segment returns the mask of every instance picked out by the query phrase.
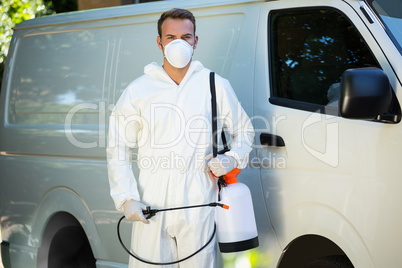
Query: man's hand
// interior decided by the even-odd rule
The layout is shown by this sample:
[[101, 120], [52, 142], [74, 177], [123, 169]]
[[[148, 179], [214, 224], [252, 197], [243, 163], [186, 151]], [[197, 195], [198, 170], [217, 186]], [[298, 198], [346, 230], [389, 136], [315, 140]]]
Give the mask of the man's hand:
[[230, 172], [235, 168], [237, 167], [237, 162], [233, 157], [222, 154], [223, 155], [219, 155], [208, 162], [208, 166], [213, 174], [218, 177], [222, 176]]
[[142, 211], [146, 209], [146, 206], [140, 202], [133, 200], [127, 200], [123, 205], [124, 213], [125, 217], [130, 221], [140, 221], [146, 224], [149, 224], [149, 222], [145, 217]]

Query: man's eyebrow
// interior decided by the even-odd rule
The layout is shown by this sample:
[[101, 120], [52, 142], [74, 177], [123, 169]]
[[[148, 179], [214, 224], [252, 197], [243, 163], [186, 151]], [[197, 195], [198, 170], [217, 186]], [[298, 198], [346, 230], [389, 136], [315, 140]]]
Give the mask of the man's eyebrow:
[[[187, 33], [185, 34], [181, 35], [187, 37], [191, 37], [194, 35], [191, 33]], [[176, 35], [172, 34], [166, 34], [165, 37], [176, 37]]]

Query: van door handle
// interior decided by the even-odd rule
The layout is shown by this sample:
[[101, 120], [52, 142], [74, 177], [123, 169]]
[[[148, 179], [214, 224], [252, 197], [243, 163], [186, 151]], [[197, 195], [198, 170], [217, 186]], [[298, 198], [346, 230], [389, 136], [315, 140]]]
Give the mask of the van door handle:
[[261, 133], [260, 136], [260, 144], [262, 145], [278, 147], [284, 147], [285, 145], [285, 143], [282, 137], [275, 135], [267, 133]]

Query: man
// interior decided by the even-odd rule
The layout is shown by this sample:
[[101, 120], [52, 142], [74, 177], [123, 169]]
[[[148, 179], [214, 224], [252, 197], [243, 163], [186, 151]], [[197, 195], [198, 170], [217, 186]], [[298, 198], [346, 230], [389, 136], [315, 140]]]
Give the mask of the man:
[[[132, 248], [136, 255], [151, 262], [169, 262], [187, 257], [206, 244], [214, 229], [214, 208], [210, 207], [174, 211], [159, 213], [148, 221], [141, 212], [148, 206], [158, 209], [210, 203], [217, 200], [217, 187], [211, 171], [216, 175], [223, 175], [236, 168], [244, 168], [247, 164], [254, 133], [249, 118], [241, 107], [228, 81], [216, 75], [216, 91], [219, 120], [218, 129], [223, 127], [232, 136], [231, 151], [209, 161], [207, 156], [212, 153], [211, 112], [211, 99], [209, 81], [209, 70], [203, 67], [200, 62], [190, 60], [198, 43], [198, 38], [195, 34], [195, 18], [191, 12], [183, 9], [172, 9], [162, 14], [158, 22], [158, 31], [157, 44], [164, 56], [163, 67], [153, 63], [146, 66], [144, 70], [145, 74], [132, 82], [123, 93], [116, 105], [109, 122], [108, 167], [111, 195], [118, 210], [123, 211], [128, 220], [133, 221]], [[216, 267], [216, 244], [214, 240], [198, 254], [180, 263], [179, 267]], [[140, 171], [138, 181], [134, 178], [130, 161], [131, 149], [138, 143], [138, 157], [137, 161]], [[130, 257], [130, 267], [143, 267], [148, 266]]]

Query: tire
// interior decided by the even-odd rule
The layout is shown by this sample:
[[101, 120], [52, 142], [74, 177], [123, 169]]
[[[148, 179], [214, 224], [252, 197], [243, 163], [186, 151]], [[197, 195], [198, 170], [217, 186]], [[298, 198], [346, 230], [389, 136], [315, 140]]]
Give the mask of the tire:
[[350, 261], [346, 256], [340, 255], [337, 255], [333, 256], [328, 256], [320, 258], [317, 259], [312, 261], [305, 266], [305, 268], [354, 268], [353, 264]]
[[79, 227], [72, 226], [70, 227], [65, 227], [58, 231], [54, 237], [50, 246], [48, 261], [48, 268], [96, 268], [96, 261], [92, 252], [90, 245], [86, 236], [83, 230]]

